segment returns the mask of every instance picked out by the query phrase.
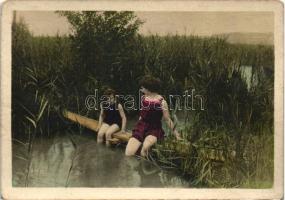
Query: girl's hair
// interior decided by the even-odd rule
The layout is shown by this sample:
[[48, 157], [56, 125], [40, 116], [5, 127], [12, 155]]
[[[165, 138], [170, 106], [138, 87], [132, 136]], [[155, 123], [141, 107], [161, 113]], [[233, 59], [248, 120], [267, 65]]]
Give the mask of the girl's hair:
[[[115, 101], [116, 109], [119, 103], [116, 97], [116, 91], [113, 89], [109, 87], [107, 87], [103, 89], [105, 89], [105, 90], [103, 94], [103, 95], [108, 96], [114, 95], [113, 96], [115, 97]], [[104, 108], [103, 115], [107, 114], [106, 113], [105, 109]]]
[[151, 92], [158, 92], [160, 91], [161, 83], [160, 79], [158, 78], [156, 78], [150, 75], [147, 75], [143, 77], [142, 78], [139, 82], [140, 86], [144, 87], [145, 88]]
[[116, 95], [116, 91], [110, 88], [107, 88], [104, 92], [103, 94], [107, 96], [114, 95], [115, 96]]

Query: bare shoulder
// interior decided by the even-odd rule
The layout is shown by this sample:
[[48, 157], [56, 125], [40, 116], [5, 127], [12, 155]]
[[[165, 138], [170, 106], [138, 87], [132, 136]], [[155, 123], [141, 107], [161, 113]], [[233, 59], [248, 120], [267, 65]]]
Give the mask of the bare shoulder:
[[157, 97], [157, 99], [161, 99], [164, 100], [164, 97], [163, 96], [158, 94]]
[[167, 108], [168, 106], [168, 105], [165, 99], [162, 99], [162, 107], [163, 107]]

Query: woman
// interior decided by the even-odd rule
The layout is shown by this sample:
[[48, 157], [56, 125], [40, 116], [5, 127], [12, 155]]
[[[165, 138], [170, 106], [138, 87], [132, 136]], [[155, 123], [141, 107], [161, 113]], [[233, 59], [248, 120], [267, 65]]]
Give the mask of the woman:
[[164, 118], [168, 126], [173, 132], [177, 139], [181, 139], [179, 133], [174, 129], [174, 125], [171, 119], [169, 114], [167, 102], [163, 98], [158, 92], [160, 87], [160, 80], [151, 76], [145, 76], [140, 82], [141, 88], [141, 92], [144, 94], [141, 99], [142, 107], [140, 111], [140, 116], [138, 121], [133, 131], [132, 137], [130, 139], [127, 145], [125, 153], [128, 157], [129, 156], [135, 155], [141, 145], [142, 147], [140, 153], [141, 156], [145, 157], [150, 149], [158, 140], [162, 140], [164, 137], [164, 132], [162, 128], [162, 124], [161, 120]]
[[105, 103], [106, 105], [102, 104], [100, 105], [101, 109], [99, 119], [99, 123], [97, 129], [98, 134], [97, 137], [97, 143], [103, 143], [104, 137], [105, 135], [106, 141], [106, 145], [108, 146], [110, 145], [110, 141], [108, 141], [112, 138], [112, 134], [120, 130], [121, 127], [121, 132], [125, 132], [126, 124], [126, 118], [122, 105], [116, 101], [115, 96], [115, 91], [111, 89], [107, 89], [104, 93], [104, 94], [108, 99], [107, 103], [106, 101]]

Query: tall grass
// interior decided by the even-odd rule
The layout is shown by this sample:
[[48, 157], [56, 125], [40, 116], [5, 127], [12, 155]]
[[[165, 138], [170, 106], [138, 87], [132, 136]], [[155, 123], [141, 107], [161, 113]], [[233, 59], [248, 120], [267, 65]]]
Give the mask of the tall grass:
[[[274, 61], [273, 48], [269, 46], [230, 44], [219, 38], [201, 38], [193, 36], [169, 36], [163, 37], [155, 36], [139, 37], [137, 51], [135, 55], [139, 68], [145, 69], [146, 73], [150, 73], [161, 78], [164, 84], [164, 94], [171, 94], [174, 90], [178, 94], [181, 90], [194, 89], [202, 96], [205, 104], [205, 110], [200, 110], [197, 102], [196, 109], [188, 111], [185, 127], [179, 131], [183, 133], [184, 143], [190, 143], [190, 147], [177, 142], [172, 138], [168, 139], [163, 143], [155, 148], [155, 156], [159, 163], [166, 168], [173, 168], [178, 169], [192, 180], [192, 184], [199, 186], [222, 187], [271, 187], [273, 182], [273, 83]], [[251, 88], [248, 86], [242, 74], [243, 66], [252, 66]], [[266, 164], [267, 168], [260, 167]]]
[[[199, 110], [198, 102], [195, 110], [187, 111], [184, 125], [179, 130], [184, 138], [183, 142], [177, 142], [170, 136], [155, 147], [154, 152], [155, 161], [164, 168], [178, 170], [196, 186], [219, 187], [271, 187], [273, 180], [273, 96], [274, 52], [272, 46], [265, 46], [234, 44], [228, 44], [225, 39], [211, 37], [203, 38], [196, 36], [143, 36], [135, 34], [127, 45], [127, 53], [116, 54], [115, 62], [95, 57], [91, 59], [101, 59], [93, 63], [104, 63], [101, 65], [89, 66], [81, 60], [83, 69], [78, 61], [73, 42], [69, 37], [35, 37], [28, 30], [23, 22], [13, 25], [12, 50], [12, 125], [14, 138], [24, 138], [29, 144], [29, 151], [31, 151], [33, 138], [37, 135], [48, 135], [65, 126], [65, 122], [61, 118], [61, 110], [66, 108], [84, 115], [94, 115], [98, 113], [88, 111], [84, 104], [86, 96], [94, 93], [94, 89], [100, 89], [105, 85], [110, 85], [122, 94], [138, 94], [138, 79], [145, 74], [151, 74], [160, 78], [163, 83], [162, 95], [181, 94], [185, 90], [195, 89], [203, 98], [205, 105], [205, 110]], [[253, 72], [251, 79], [251, 87], [248, 86], [242, 74], [243, 66], [252, 66]], [[95, 72], [105, 72], [106, 78]], [[98, 52], [103, 55], [108, 55], [108, 52]], [[104, 50], [93, 48], [94, 52]], [[107, 65], [112, 69], [106, 72]]]

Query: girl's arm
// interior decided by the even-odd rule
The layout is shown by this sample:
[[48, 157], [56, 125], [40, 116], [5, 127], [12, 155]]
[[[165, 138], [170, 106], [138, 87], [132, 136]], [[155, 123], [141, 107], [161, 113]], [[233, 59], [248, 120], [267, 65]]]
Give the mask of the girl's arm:
[[96, 132], [97, 131], [98, 132], [102, 124], [103, 120], [103, 110], [102, 105], [100, 105], [100, 109], [99, 122], [97, 128]]
[[162, 102], [162, 106], [163, 116], [168, 126], [173, 132], [176, 138], [178, 139], [182, 139], [176, 129], [174, 129], [174, 124], [171, 119], [169, 113], [167, 102], [164, 99]]
[[122, 119], [122, 126], [121, 131], [124, 132], [125, 132], [126, 127], [126, 123], [127, 121], [125, 113], [121, 104], [119, 104], [118, 107], [119, 112]]

